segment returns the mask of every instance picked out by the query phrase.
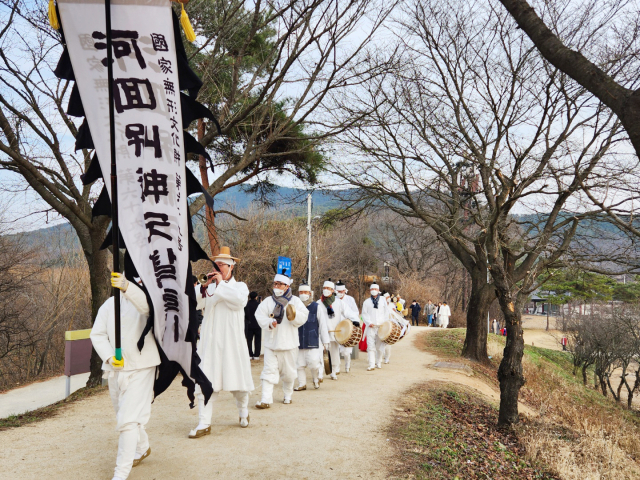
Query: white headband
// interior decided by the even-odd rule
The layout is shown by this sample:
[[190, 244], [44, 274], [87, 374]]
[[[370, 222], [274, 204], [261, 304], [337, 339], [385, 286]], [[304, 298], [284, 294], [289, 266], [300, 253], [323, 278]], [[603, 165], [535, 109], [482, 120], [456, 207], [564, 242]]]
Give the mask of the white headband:
[[346, 292], [347, 290], [346, 286], [344, 285], [339, 285], [341, 286], [337, 286], [336, 289], [338, 292], [342, 292], [342, 291]]
[[311, 291], [311, 287], [309, 285], [305, 284], [301, 284], [298, 289], [299, 293], [301, 291]]
[[326, 287], [330, 288], [335, 289], [335, 284], [333, 282], [329, 281], [325, 281], [323, 285], [323, 288]]
[[375, 284], [371, 284], [370, 289], [370, 290], [374, 289], [378, 289], [379, 291], [379, 287], [378, 285], [374, 283]]
[[288, 277], [284, 275], [280, 274], [276, 274], [274, 278], [274, 282], [279, 282], [283, 283], [287, 285], [291, 285], [291, 279]]
[[215, 259], [215, 263], [220, 263], [225, 264], [231, 266], [235, 265], [237, 263], [232, 259], [220, 258], [216, 258], [218, 259]]

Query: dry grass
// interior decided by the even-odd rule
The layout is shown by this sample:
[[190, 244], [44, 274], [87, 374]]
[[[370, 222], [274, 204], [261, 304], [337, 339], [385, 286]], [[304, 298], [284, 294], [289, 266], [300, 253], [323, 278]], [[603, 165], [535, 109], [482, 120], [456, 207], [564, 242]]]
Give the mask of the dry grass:
[[[584, 386], [579, 378], [573, 377], [571, 359], [568, 353], [526, 346], [523, 361], [526, 383], [521, 392], [520, 400], [538, 413], [538, 417], [518, 426], [516, 430], [530, 460], [545, 464], [562, 479], [571, 480], [640, 479], [640, 418], [637, 411], [630, 411], [593, 388]], [[432, 332], [425, 344], [426, 348], [440, 356], [449, 357], [459, 354], [464, 338], [464, 330], [443, 332]], [[490, 334], [488, 350], [492, 358], [492, 375], [491, 384], [495, 384], [495, 373], [502, 357], [504, 338]], [[478, 373], [487, 376], [487, 367], [469, 363]]]
[[557, 479], [542, 462], [526, 458], [524, 446], [515, 432], [509, 429], [496, 429], [497, 409], [468, 387], [440, 382], [430, 382], [423, 385], [418, 385], [405, 392], [399, 405], [395, 408], [394, 419], [388, 433], [396, 452], [393, 463], [389, 465], [389, 478], [410, 478], [434, 480], [443, 479], [457, 479], [474, 480], [487, 479], [500, 480]]

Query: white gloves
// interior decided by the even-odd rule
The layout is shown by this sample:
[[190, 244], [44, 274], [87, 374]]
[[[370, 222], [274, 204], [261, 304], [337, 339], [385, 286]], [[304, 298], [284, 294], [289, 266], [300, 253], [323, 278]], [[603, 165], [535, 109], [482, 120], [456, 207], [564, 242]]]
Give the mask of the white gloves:
[[116, 272], [112, 272], [111, 275], [111, 283], [112, 287], [117, 288], [124, 292], [126, 292], [129, 283], [127, 279], [121, 274]]

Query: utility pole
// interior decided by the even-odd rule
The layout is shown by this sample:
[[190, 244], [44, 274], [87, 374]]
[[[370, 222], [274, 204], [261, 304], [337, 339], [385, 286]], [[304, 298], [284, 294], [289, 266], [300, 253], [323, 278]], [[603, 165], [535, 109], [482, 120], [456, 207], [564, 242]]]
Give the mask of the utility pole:
[[307, 198], [308, 206], [307, 204], [308, 216], [307, 226], [308, 240], [308, 268], [307, 283], [311, 289], [311, 278], [312, 256], [312, 249], [311, 245], [312, 233], [311, 228], [312, 228], [311, 224], [312, 220], [311, 218], [312, 200], [312, 193], [310, 192]]
[[[490, 309], [489, 308], [488, 311], [487, 316], [488, 334], [491, 333], [490, 311]], [[490, 284], [490, 275], [489, 262], [488, 255], [487, 257], [487, 284]]]

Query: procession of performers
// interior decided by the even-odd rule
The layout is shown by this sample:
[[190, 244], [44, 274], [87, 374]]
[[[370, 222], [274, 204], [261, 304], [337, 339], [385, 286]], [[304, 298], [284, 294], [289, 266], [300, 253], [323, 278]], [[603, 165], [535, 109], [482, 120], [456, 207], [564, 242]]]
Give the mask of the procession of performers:
[[[258, 304], [255, 291], [250, 293], [246, 284], [235, 280], [233, 273], [239, 259], [232, 256], [228, 247], [222, 247], [219, 254], [212, 258], [216, 268], [195, 289], [196, 307], [204, 312], [197, 349], [202, 371], [212, 384], [213, 393], [207, 402], [198, 385], [195, 390], [198, 407], [198, 425], [187, 433], [189, 438], [196, 439], [210, 434], [215, 401], [220, 391], [231, 392], [235, 398], [240, 427], [247, 428], [250, 422], [248, 406], [250, 393], [254, 390], [250, 361], [259, 359], [262, 347], [264, 363], [261, 375], [261, 397], [255, 406], [259, 409], [272, 408], [274, 387], [282, 383], [284, 405], [292, 403], [292, 393], [307, 390], [307, 379], [310, 372], [314, 389], [319, 389], [324, 369], [334, 381], [341, 372], [341, 353], [345, 360], [344, 373], [350, 372], [352, 351], [366, 335], [368, 371], [382, 368], [382, 362], [389, 363], [390, 345], [404, 336], [410, 327], [402, 315], [402, 301], [382, 294], [377, 284], [370, 285], [370, 296], [363, 302], [361, 317], [354, 298], [348, 295], [346, 284], [325, 280], [320, 300], [313, 301], [311, 286], [304, 284], [298, 286], [298, 296], [292, 294], [290, 272], [279, 272], [274, 277], [270, 295]], [[151, 449], [145, 427], [150, 418], [157, 367], [162, 361], [152, 332], [145, 328], [151, 310], [141, 281], [139, 287], [119, 273], [112, 273], [112, 287], [120, 289], [122, 360], [116, 360], [114, 298], [108, 299], [98, 312], [90, 337], [97, 352], [104, 362], [102, 368], [108, 377], [110, 394], [116, 415], [116, 428], [120, 436], [113, 480], [125, 480], [133, 468], [150, 455]], [[245, 325], [245, 308], [251, 300], [248, 310], [261, 332], [253, 332], [250, 340], [256, 340], [255, 349], [244, 333], [253, 325]], [[360, 318], [364, 321], [364, 335], [361, 329]], [[325, 354], [331, 361], [322, 362]], [[296, 377], [299, 384], [294, 388]]]

